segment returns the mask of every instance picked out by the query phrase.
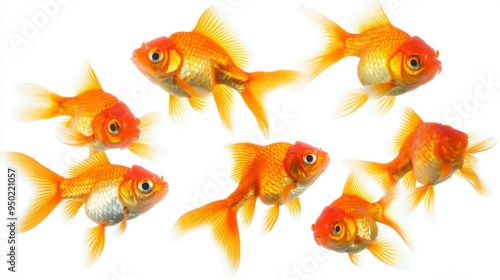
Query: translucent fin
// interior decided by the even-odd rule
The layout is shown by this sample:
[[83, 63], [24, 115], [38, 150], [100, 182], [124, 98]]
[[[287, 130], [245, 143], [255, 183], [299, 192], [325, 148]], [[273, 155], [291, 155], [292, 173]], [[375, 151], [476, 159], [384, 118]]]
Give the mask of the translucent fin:
[[394, 139], [392, 147], [392, 150], [395, 154], [399, 152], [407, 138], [410, 136], [423, 121], [413, 110], [409, 108], [405, 108], [403, 114], [403, 120], [401, 126]]
[[408, 189], [412, 189], [416, 187], [416, 180], [415, 175], [413, 170], [410, 170], [410, 171], [406, 173], [402, 179], [403, 185], [404, 187]]
[[477, 137], [474, 133], [469, 133], [469, 146], [467, 147], [466, 154], [473, 154], [481, 152], [487, 150], [491, 149], [497, 142], [495, 139], [491, 138], [486, 139], [479, 142], [476, 142]]
[[248, 85], [241, 93], [241, 95], [246, 104], [255, 116], [258, 125], [264, 136], [269, 137], [269, 126], [263, 104], [263, 98], [265, 94], [279, 87], [294, 83], [300, 80], [302, 75], [298, 72], [289, 70], [280, 70], [272, 72], [258, 72], [248, 73]]
[[358, 110], [360, 108], [365, 104], [368, 99], [368, 95], [359, 91], [356, 91], [345, 96], [341, 102], [339, 107], [336, 111], [336, 117], [341, 118], [351, 114]]
[[414, 248], [409, 238], [396, 218], [394, 213], [397, 212], [401, 212], [401, 211], [394, 209], [394, 203], [398, 197], [398, 190], [397, 185], [388, 191], [377, 203], [382, 206], [382, 215], [379, 220], [379, 222], [384, 224], [394, 229], [400, 236], [408, 247], [413, 250]]
[[78, 86], [76, 87], [77, 91], [77, 94], [79, 94], [90, 91], [94, 90], [98, 90], [102, 91], [102, 88], [96, 75], [94, 71], [88, 62], [85, 62], [83, 68], [83, 74], [80, 81]]
[[257, 196], [254, 197], [256, 198], [251, 199], [242, 207], [241, 211], [242, 223], [246, 226], [248, 226], [251, 222], [253, 218], [256, 204], [257, 198]]
[[64, 205], [64, 213], [66, 216], [68, 220], [72, 220], [76, 215], [81, 207], [83, 206], [84, 202], [83, 200], [79, 199], [70, 199], [69, 201], [68, 199]]
[[366, 201], [367, 202], [371, 202], [375, 201], [375, 196], [374, 194], [369, 192], [365, 186], [366, 186], [366, 184], [362, 178], [361, 178], [357, 172], [351, 171], [349, 174], [344, 186], [343, 193], [341, 194], [346, 195], [351, 195], [356, 196]]
[[201, 98], [193, 96], [191, 96], [187, 98], [189, 103], [192, 108], [198, 112], [201, 112], [205, 110], [207, 105], [207, 102], [206, 98]]
[[179, 234], [183, 234], [193, 229], [203, 226], [207, 226], [211, 227], [215, 238], [225, 252], [232, 269], [237, 269], [240, 261], [240, 240], [236, 212], [229, 208], [226, 200], [221, 200], [213, 202], [194, 210], [187, 212], [178, 219], [174, 227]]
[[252, 162], [255, 156], [260, 150], [262, 146], [256, 144], [250, 143], [238, 143], [229, 145], [227, 145], [232, 154], [234, 164], [233, 169], [231, 174], [234, 181], [238, 183], [240, 182], [243, 176]]
[[215, 5], [206, 10], [202, 15], [193, 31], [198, 32], [206, 36], [212, 40], [226, 51], [232, 59], [235, 64], [238, 68], [245, 68], [248, 61], [248, 56], [246, 50], [230, 29], [221, 19], [219, 14], [218, 14]]
[[310, 81], [315, 78], [326, 69], [337, 62], [345, 56], [345, 42], [351, 35], [338, 25], [322, 15], [314, 11], [303, 6], [301, 6], [302, 12], [306, 15], [317, 25], [323, 29], [323, 33], [326, 37], [326, 45], [322, 51], [315, 57], [309, 60], [307, 64], [308, 73], [307, 80]]
[[300, 202], [299, 197], [297, 197], [295, 198], [287, 204], [288, 209], [292, 216], [299, 218], [300, 216], [301, 210], [301, 206]]
[[87, 263], [86, 268], [90, 267], [101, 255], [104, 248], [105, 242], [105, 224], [100, 224], [95, 227], [88, 230], [87, 235], [87, 242], [88, 248], [87, 259]]
[[186, 108], [186, 106], [179, 97], [178, 97], [171, 94], [169, 96], [169, 116], [174, 120], [179, 120], [182, 116]]
[[200, 98], [204, 98], [205, 96], [201, 94], [197, 91], [190, 85], [185, 81], [181, 79], [176, 76], [173, 77], [173, 78], [175, 82], [191, 96], [193, 97]]
[[389, 174], [388, 165], [387, 163], [379, 163], [375, 162], [352, 160], [348, 160], [350, 161], [345, 161], [345, 163], [357, 169], [359, 169], [376, 181], [382, 188], [385, 192], [387, 191], [397, 184], [397, 180], [396, 180]]
[[377, 112], [378, 115], [383, 115], [387, 113], [393, 106], [395, 102], [396, 97], [388, 96], [387, 96], [376, 100], [376, 104]]
[[268, 210], [266, 214], [265, 221], [264, 233], [268, 233], [274, 226], [276, 222], [279, 215], [279, 205], [277, 204], [275, 204]]
[[351, 261], [354, 265], [361, 266], [362, 262], [360, 257], [359, 254], [355, 254], [349, 253], [348, 255]]
[[119, 234], [123, 234], [125, 232], [127, 225], [128, 214], [128, 210], [127, 207], [124, 207], [123, 214], [124, 216], [122, 221], [119, 226], [118, 231]]
[[368, 9], [364, 16], [360, 17], [356, 25], [357, 32], [362, 33], [374, 28], [386, 25], [392, 25], [389, 19], [383, 10], [381, 5], [379, 1], [375, 1], [377, 2], [372, 4], [368, 6]]
[[14, 113], [14, 117], [18, 120], [23, 121], [32, 121], [52, 118], [61, 115], [61, 103], [64, 99], [64, 98], [45, 88], [35, 84], [21, 84], [16, 87], [16, 91], [20, 93], [20, 103], [24, 107], [22, 107]]
[[63, 143], [68, 145], [73, 146], [79, 147], [84, 146], [94, 141], [94, 137], [92, 136], [86, 136], [81, 133], [69, 128], [68, 127], [63, 125], [59, 129], [57, 135], [56, 133], [56, 138]]
[[367, 248], [376, 258], [385, 263], [396, 268], [406, 268], [407, 264], [405, 258], [397, 247], [390, 242], [385, 240], [379, 240], [369, 243]]
[[110, 164], [109, 160], [105, 152], [103, 151], [92, 151], [87, 159], [81, 162], [70, 167], [67, 172], [70, 177], [75, 177], [85, 173], [91, 171], [100, 166], [106, 165]]
[[19, 230], [21, 233], [32, 229], [45, 219], [62, 200], [59, 187], [64, 178], [50, 170], [31, 157], [17, 152], [5, 152], [1, 154], [6, 160], [16, 168], [33, 183], [36, 189], [35, 199], [28, 209], [26, 216], [21, 220]]
[[489, 195], [490, 191], [487, 187], [483, 185], [479, 177], [476, 173], [475, 170], [474, 165], [469, 162], [466, 161], [456, 174], [466, 179], [474, 188], [476, 192], [484, 196]]
[[363, 87], [362, 91], [366, 93], [369, 99], [374, 100], [376, 100], [386, 96], [389, 91], [393, 89], [394, 85], [392, 81], [389, 82], [376, 84], [375, 84]]
[[151, 140], [151, 133], [156, 125], [161, 122], [164, 114], [158, 111], [154, 111], [145, 115], [140, 118], [140, 123], [139, 128], [141, 132], [140, 139], [129, 146], [128, 149], [133, 153], [141, 157], [151, 160], [155, 159], [161, 152], [157, 145], [153, 144]]
[[231, 110], [233, 106], [233, 98], [232, 89], [226, 86], [222, 85], [215, 85], [212, 90], [215, 101], [221, 120], [224, 126], [230, 131], [234, 130], [233, 129], [231, 121]]
[[434, 212], [434, 190], [433, 185], [423, 185], [425, 186], [418, 187], [412, 190], [409, 196], [407, 205], [408, 205], [410, 211], [413, 211], [424, 199], [424, 205], [426, 212], [432, 216]]

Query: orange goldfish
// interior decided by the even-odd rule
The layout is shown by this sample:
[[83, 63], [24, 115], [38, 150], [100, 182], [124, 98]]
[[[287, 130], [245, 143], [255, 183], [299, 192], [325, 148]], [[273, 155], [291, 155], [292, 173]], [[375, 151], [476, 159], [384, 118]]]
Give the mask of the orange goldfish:
[[192, 32], [177, 32], [168, 37], [160, 37], [146, 43], [134, 51], [131, 60], [146, 77], [170, 94], [169, 105], [169, 112], [171, 117], [179, 117], [184, 110], [184, 106], [180, 98], [187, 98], [192, 108], [198, 111], [204, 110], [206, 103], [205, 97], [211, 92], [213, 96], [223, 124], [227, 129], [232, 130], [231, 117], [231, 111], [233, 104], [232, 90], [239, 92], [247, 105], [254, 115], [263, 134], [267, 136], [269, 132], [269, 126], [265, 111], [262, 105], [264, 94], [278, 87], [298, 81], [301, 76], [298, 72], [287, 70], [282, 70], [271, 72], [255, 72], [249, 73], [242, 70], [246, 65], [247, 59], [245, 49], [221, 20], [217, 14], [216, 9], [212, 7], [204, 12]]
[[[466, 179], [479, 194], [487, 194], [487, 189], [481, 182], [477, 175], [476, 168], [477, 159], [473, 154], [490, 149], [496, 142], [492, 139], [488, 139], [475, 143], [473, 135], [455, 129], [450, 126], [431, 122], [424, 122], [413, 110], [406, 108], [404, 112], [404, 119], [400, 130], [395, 139], [394, 150], [399, 153], [392, 161], [385, 163], [358, 161], [350, 162], [356, 167], [362, 169], [379, 182], [384, 189], [388, 190], [397, 184], [399, 180], [403, 178], [405, 186], [414, 189], [411, 195], [410, 209], [414, 209], [425, 196], [426, 200], [426, 208], [432, 213], [434, 197], [433, 186], [446, 180], [456, 173]], [[421, 182], [422, 186], [415, 189], [416, 182]]]
[[149, 114], [140, 119], [135, 117], [128, 107], [115, 96], [104, 91], [101, 86], [92, 68], [87, 64], [79, 88], [77, 96], [73, 97], [63, 97], [47, 89], [35, 84], [22, 84], [20, 88], [29, 99], [26, 103], [30, 105], [16, 113], [20, 119], [26, 121], [32, 121], [42, 119], [47, 119], [60, 116], [69, 116], [68, 120], [64, 122], [58, 135], [61, 141], [68, 145], [79, 146], [86, 146], [93, 150], [105, 150], [118, 148], [123, 149], [127, 148], [134, 153], [140, 156], [151, 159], [155, 154], [155, 149], [146, 143], [144, 139], [139, 140], [142, 130], [143, 134], [156, 120], [157, 115]]
[[300, 211], [300, 204], [298, 196], [306, 190], [323, 172], [329, 163], [328, 153], [304, 143], [296, 142], [295, 144], [285, 143], [276, 143], [264, 146], [248, 143], [238, 143], [230, 146], [235, 162], [232, 174], [233, 179], [239, 183], [238, 188], [225, 199], [212, 202], [206, 205], [188, 212], [179, 218], [175, 225], [177, 232], [183, 233], [203, 225], [209, 225], [212, 229], [216, 239], [224, 249], [232, 268], [238, 268], [240, 259], [240, 243], [238, 225], [236, 214], [238, 210], [242, 208], [243, 224], [248, 225], [252, 220], [257, 199], [258, 197], [265, 204], [273, 206], [267, 212], [265, 222], [265, 232], [271, 231], [278, 217], [280, 205], [286, 204], [291, 213], [298, 215]]
[[409, 240], [400, 226], [390, 215], [390, 207], [396, 196], [396, 188], [385, 194], [380, 200], [375, 201], [373, 194], [366, 190], [363, 180], [356, 174], [351, 172], [345, 184], [342, 195], [328, 206], [327, 205], [311, 228], [314, 233], [314, 238], [317, 244], [328, 249], [343, 253], [348, 253], [350, 259], [354, 264], [359, 265], [360, 260], [357, 254], [366, 249], [371, 252], [374, 256], [383, 262], [394, 267], [398, 267], [402, 265], [400, 255], [396, 248], [388, 241], [378, 239], [378, 229], [377, 222], [384, 224], [394, 229], [401, 237], [409, 247], [412, 247]]
[[347, 56], [356, 56], [360, 58], [358, 66], [358, 78], [364, 87], [347, 96], [340, 108], [339, 116], [345, 116], [352, 113], [361, 107], [368, 99], [377, 100], [377, 105], [379, 112], [384, 113], [391, 109], [395, 100], [395, 97], [417, 88], [433, 79], [435, 75], [441, 71], [441, 62], [437, 59], [439, 52], [434, 50], [419, 37], [409, 35], [405, 32], [393, 26], [379, 4], [358, 25], [358, 34], [350, 34], [338, 25], [325, 17], [311, 10], [304, 8], [305, 13], [315, 22], [322, 27], [327, 35], [328, 46], [316, 57], [309, 62], [310, 72], [310, 80], [314, 78], [327, 68]]
[[130, 168], [123, 166], [111, 164], [104, 152], [92, 152], [89, 158], [81, 163], [74, 166], [68, 171], [70, 178], [65, 178], [53, 172], [29, 156], [14, 152], [6, 152], [5, 156], [9, 163], [20, 169], [35, 184], [37, 191], [34, 201], [20, 225], [20, 232], [25, 232], [32, 229], [45, 219], [62, 200], [67, 201], [64, 210], [69, 219], [73, 218], [84, 204], [87, 217], [98, 225], [87, 232], [87, 242], [89, 247], [88, 256], [88, 266], [98, 259], [104, 249], [105, 239], [105, 227], [120, 224], [118, 232], [122, 233], [126, 230], [127, 221], [145, 213], [163, 199], [168, 191], [168, 184], [159, 176], [150, 172], [143, 168], [135, 165]]

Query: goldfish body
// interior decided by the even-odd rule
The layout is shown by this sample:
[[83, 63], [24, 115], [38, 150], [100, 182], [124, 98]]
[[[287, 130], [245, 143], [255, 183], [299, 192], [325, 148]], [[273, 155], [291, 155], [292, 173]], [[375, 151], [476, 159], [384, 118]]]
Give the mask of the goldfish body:
[[172, 117], [179, 117], [183, 110], [183, 104], [179, 98], [187, 98], [191, 106], [196, 110], [200, 111], [204, 109], [206, 104], [205, 97], [208, 93], [212, 92], [223, 124], [232, 131], [231, 116], [231, 108], [233, 104], [232, 90], [235, 90], [240, 93], [243, 99], [254, 115], [262, 132], [267, 136], [269, 128], [265, 111], [262, 104], [263, 95], [276, 88], [296, 81], [301, 77], [297, 71], [282, 70], [271, 72], [258, 72], [248, 73], [242, 70], [246, 63], [247, 57], [244, 48], [218, 16], [214, 8], [210, 8], [202, 14], [193, 32], [177, 32], [168, 37], [161, 37], [145, 43], [133, 52], [132, 61], [145, 76], [170, 94], [169, 112]]
[[435, 51], [420, 38], [416, 36], [410, 36], [405, 32], [393, 26], [379, 4], [369, 15], [366, 19], [360, 21], [358, 34], [352, 34], [347, 32], [335, 23], [323, 16], [309, 9], [305, 9], [305, 13], [325, 30], [329, 44], [322, 53], [310, 61], [310, 78], [313, 79], [327, 68], [346, 56], [356, 56], [360, 58], [358, 66], [358, 77], [364, 88], [349, 95], [340, 107], [340, 116], [345, 116], [352, 113], [358, 109], [369, 99], [378, 100], [378, 110], [382, 113], [387, 112], [393, 105], [395, 97], [417, 88], [433, 79], [435, 75], [441, 71], [441, 62], [437, 59], [439, 52]]
[[87, 240], [89, 248], [88, 255], [89, 265], [96, 261], [103, 251], [105, 240], [105, 227], [120, 224], [119, 231], [124, 232], [128, 220], [132, 219], [148, 211], [165, 197], [168, 191], [168, 184], [160, 177], [139, 166], [128, 167], [111, 164], [104, 152], [92, 152], [87, 160], [69, 169], [70, 178], [65, 178], [53, 172], [29, 156], [14, 152], [6, 152], [5, 156], [9, 163], [22, 170], [36, 186], [38, 191], [34, 202], [29, 209], [25, 217], [20, 223], [20, 232], [25, 232], [33, 228], [43, 221], [61, 201], [66, 200], [65, 213], [69, 218], [73, 218], [84, 204], [87, 217], [99, 225], [89, 230]]
[[427, 210], [432, 211], [434, 197], [433, 186], [446, 180], [456, 173], [469, 181], [477, 192], [481, 194], [486, 194], [487, 190], [477, 175], [475, 165], [477, 161], [473, 154], [489, 149], [496, 143], [492, 138], [471, 145], [471, 136], [450, 126], [431, 122], [424, 122], [412, 109], [406, 108], [403, 124], [399, 133], [397, 134], [394, 147], [398, 154], [393, 160], [387, 163], [356, 161], [352, 162], [355, 166], [364, 170], [381, 184], [384, 189], [388, 190], [397, 184], [402, 177], [406, 186], [414, 189], [417, 182], [422, 183], [421, 187], [415, 188], [411, 195], [411, 201], [409, 205], [413, 210], [425, 196]]
[[69, 116], [68, 120], [64, 122], [59, 135], [60, 140], [67, 144], [75, 146], [86, 146], [93, 150], [105, 150], [118, 148], [123, 149], [127, 148], [135, 154], [148, 158], [152, 158], [155, 152], [153, 147], [145, 143], [144, 139], [139, 140], [142, 129], [143, 134], [155, 121], [155, 114], [149, 114], [140, 119], [135, 117], [126, 104], [122, 102], [113, 95], [108, 93], [103, 90], [91, 66], [86, 64], [85, 71], [76, 97], [62, 97], [51, 91], [35, 84], [21, 84], [21, 91], [31, 99], [26, 102], [32, 106], [24, 108], [17, 113], [20, 119], [27, 121], [52, 118], [59, 116]]
[[235, 161], [235, 165], [232, 174], [233, 179], [239, 183], [238, 188], [225, 199], [213, 202], [188, 212], [179, 218], [175, 226], [179, 234], [203, 225], [211, 225], [216, 239], [224, 249], [233, 268], [237, 268], [240, 260], [240, 245], [238, 225], [236, 214], [241, 207], [244, 224], [248, 225], [253, 217], [256, 202], [258, 197], [264, 204], [273, 205], [266, 214], [265, 227], [266, 232], [272, 229], [278, 217], [280, 205], [287, 204], [292, 214], [300, 214], [300, 204], [298, 196], [302, 193], [323, 173], [329, 162], [329, 155], [322, 150], [301, 142], [293, 143], [276, 143], [264, 146], [248, 143], [238, 143], [230, 146]]
[[354, 264], [358, 265], [360, 261], [356, 254], [367, 249], [377, 258], [385, 263], [396, 267], [401, 265], [401, 259], [395, 247], [392, 246], [390, 242], [378, 239], [378, 231], [377, 222], [382, 223], [394, 229], [403, 239], [407, 245], [411, 247], [409, 240], [397, 222], [388, 214], [388, 210], [396, 195], [395, 189], [387, 193], [379, 200], [374, 202], [374, 196], [365, 189], [363, 181], [355, 174], [351, 172], [346, 182], [342, 195], [328, 206], [326, 206], [312, 227], [314, 234], [314, 238], [317, 244], [328, 249], [343, 253], [348, 253], [351, 260]]

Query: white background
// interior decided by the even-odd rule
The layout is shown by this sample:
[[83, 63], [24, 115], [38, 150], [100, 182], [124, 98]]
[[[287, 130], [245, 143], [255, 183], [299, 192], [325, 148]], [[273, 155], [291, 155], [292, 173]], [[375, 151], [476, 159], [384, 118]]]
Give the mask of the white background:
[[[1, 14], [1, 150], [24, 152], [57, 172], [64, 172], [68, 165], [84, 158], [88, 151], [65, 146], [56, 140], [54, 134], [62, 118], [23, 124], [13, 121], [11, 115], [20, 105], [12, 85], [24, 82], [37, 83], [66, 96], [75, 95], [74, 89], [85, 58], [92, 65], [104, 89], [125, 101], [137, 117], [158, 109], [166, 114], [156, 131], [155, 140], [164, 153], [159, 160], [153, 162], [141, 159], [126, 150], [108, 152], [111, 162], [129, 166], [137, 164], [165, 177], [171, 187], [168, 196], [149, 212], [130, 222], [125, 233], [117, 238], [115, 228], [107, 228], [106, 246], [101, 257], [91, 268], [84, 270], [84, 232], [95, 225], [81, 211], [71, 223], [65, 222], [60, 206], [42, 223], [31, 231], [18, 235], [18, 273], [7, 272], [6, 262], [6, 226], [0, 227], [1, 279], [158, 279], [367, 279], [372, 276], [387, 279], [437, 279], [441, 280], [500, 279], [498, 270], [500, 194], [497, 163], [499, 146], [479, 154], [479, 172], [486, 185], [494, 189], [492, 197], [480, 197], [464, 179], [456, 176], [436, 188], [436, 215], [434, 223], [428, 221], [421, 206], [406, 219], [407, 229], [417, 249], [413, 252], [403, 247], [410, 267], [406, 270], [397, 270], [382, 263], [365, 251], [363, 268], [350, 263], [347, 255], [321, 249], [315, 244], [310, 227], [324, 207], [340, 196], [348, 171], [341, 159], [388, 161], [394, 156], [389, 151], [392, 139], [398, 128], [404, 105], [413, 108], [424, 120], [446, 123], [466, 132], [477, 131], [482, 138], [493, 137], [499, 139], [500, 85], [498, 28], [500, 24], [498, 0], [474, 2], [399, 0], [383, 1], [383, 6], [394, 25], [413, 35], [418, 35], [440, 52], [443, 70], [433, 81], [398, 98], [392, 110], [382, 117], [374, 118], [369, 105], [341, 120], [331, 115], [341, 96], [360, 86], [356, 76], [357, 58], [346, 58], [324, 72], [307, 86], [277, 90], [269, 94], [265, 101], [272, 132], [270, 139], [262, 139], [252, 115], [240, 98], [235, 97], [234, 132], [230, 133], [223, 128], [213, 101], [202, 115], [189, 109], [182, 123], [172, 123], [167, 114], [168, 94], [148, 82], [130, 61], [132, 51], [146, 41], [175, 32], [192, 30], [203, 11], [214, 3], [223, 8], [226, 22], [231, 25], [252, 56], [246, 71], [296, 69], [319, 50], [323, 41], [320, 30], [298, 11], [299, 1], [276, 0], [116, 1], [41, 0], [34, 1], [2, 1]], [[279, 141], [293, 142], [298, 140], [319, 146], [329, 153], [332, 160], [328, 168], [312, 187], [301, 196], [302, 214], [299, 220], [293, 219], [284, 208], [274, 228], [267, 236], [262, 234], [265, 207], [259, 201], [253, 223], [247, 228], [241, 226], [241, 265], [236, 273], [230, 272], [224, 256], [207, 229], [199, 229], [177, 240], [171, 236], [172, 225], [182, 213], [209, 201], [226, 197], [237, 185], [228, 179], [232, 160], [225, 145], [245, 141], [266, 144]], [[363, 11], [364, 1], [315, 0], [299, 2], [331, 18], [352, 33], [356, 17]], [[18, 214], [22, 216], [33, 197], [33, 188], [25, 179], [18, 184]], [[380, 225], [380, 235], [402, 246], [402, 240], [390, 229]], [[0, 194], [2, 224], [6, 222], [6, 187]], [[485, 79], [494, 82], [489, 92], [484, 84]], [[43, 3], [57, 3], [49, 10], [44, 10]], [[3, 169], [1, 180], [7, 185]], [[369, 188], [379, 191], [373, 182]]]

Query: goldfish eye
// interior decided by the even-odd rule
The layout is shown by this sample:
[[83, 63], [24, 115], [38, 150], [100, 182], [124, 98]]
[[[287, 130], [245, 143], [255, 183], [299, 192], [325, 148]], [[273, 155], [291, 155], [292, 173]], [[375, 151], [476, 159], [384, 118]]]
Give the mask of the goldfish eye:
[[420, 56], [416, 54], [415, 54], [408, 56], [407, 63], [408, 67], [413, 70], [417, 70], [421, 68], [421, 64], [422, 62]]
[[147, 179], [144, 179], [140, 181], [138, 185], [138, 188], [141, 193], [149, 193], [153, 188], [153, 184], [151, 180]]
[[303, 159], [304, 163], [308, 164], [311, 165], [309, 164], [313, 164], [315, 163], [317, 158], [315, 154], [308, 154], [303, 157]]
[[120, 123], [115, 119], [114, 119], [108, 122], [108, 131], [113, 135], [115, 135], [119, 133], [120, 131]]
[[149, 58], [152, 63], [158, 63], [162, 61], [164, 56], [162, 51], [158, 49], [154, 49], [149, 52]]
[[336, 236], [340, 235], [340, 234], [342, 230], [342, 226], [337, 222], [336, 222], [331, 225], [331, 230], [332, 234]]

